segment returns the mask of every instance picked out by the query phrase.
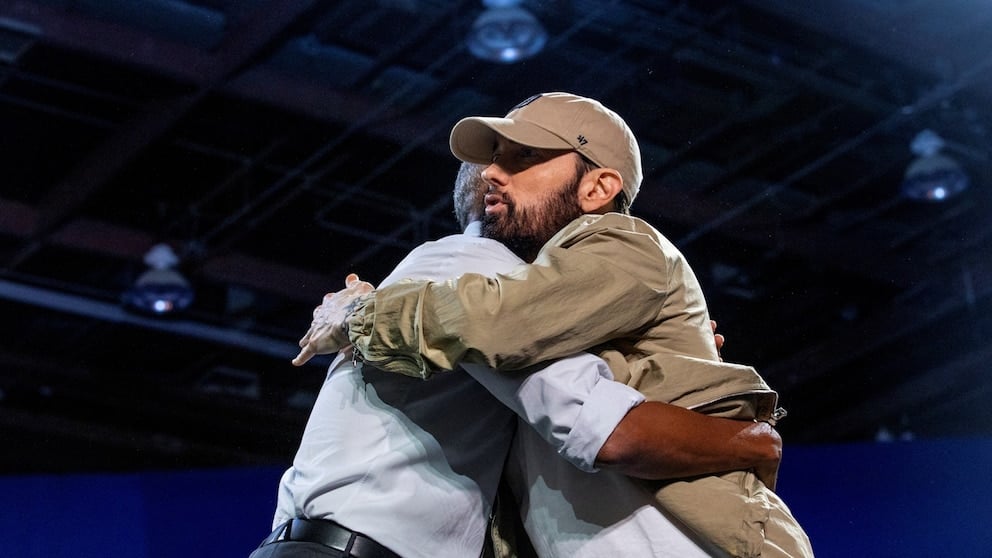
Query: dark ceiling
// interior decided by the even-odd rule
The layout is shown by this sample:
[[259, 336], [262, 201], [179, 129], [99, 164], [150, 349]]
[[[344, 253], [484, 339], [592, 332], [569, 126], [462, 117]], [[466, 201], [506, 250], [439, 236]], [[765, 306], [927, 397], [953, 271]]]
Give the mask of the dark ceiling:
[[[272, 0], [7, 0], [0, 3], [0, 311], [0, 471], [29, 472], [289, 463], [328, 359], [298, 370], [288, 364], [323, 292], [339, 288], [348, 271], [377, 282], [413, 245], [455, 231], [449, 195], [457, 163], [446, 150], [449, 127], [466, 114], [498, 115], [537, 91], [565, 90], [598, 98], [625, 116], [641, 142], [646, 176], [634, 209], [682, 247], [703, 283], [713, 315], [729, 338], [724, 357], [756, 366], [780, 392], [791, 416], [780, 425], [787, 444], [874, 440], [880, 429], [922, 437], [992, 435], [992, 352], [986, 342], [992, 334], [992, 195], [992, 4], [975, 0], [921, 1], [873, 0], [717, 2], [552, 0], [523, 2], [550, 33], [544, 52], [522, 63], [504, 65], [473, 59], [463, 41], [483, 6], [478, 0]], [[198, 296], [188, 314], [164, 320], [126, 312], [120, 295], [145, 269], [142, 256], [161, 241], [174, 247]], [[911, 201], [898, 194], [912, 138], [923, 129], [936, 131], [971, 178], [972, 188], [942, 204]]]

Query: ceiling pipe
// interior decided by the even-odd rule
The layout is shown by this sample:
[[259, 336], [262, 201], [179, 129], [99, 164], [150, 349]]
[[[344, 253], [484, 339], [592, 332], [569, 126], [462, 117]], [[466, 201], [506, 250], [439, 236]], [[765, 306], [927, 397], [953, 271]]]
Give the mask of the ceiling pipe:
[[[299, 347], [294, 343], [241, 330], [211, 325], [189, 320], [175, 319], [165, 320], [137, 315], [127, 312], [117, 304], [92, 299], [86, 297], [0, 279], [0, 298], [52, 310], [124, 325], [128, 325], [175, 335], [199, 339], [288, 361], [299, 352]], [[330, 362], [321, 358], [318, 365], [325, 366]]]

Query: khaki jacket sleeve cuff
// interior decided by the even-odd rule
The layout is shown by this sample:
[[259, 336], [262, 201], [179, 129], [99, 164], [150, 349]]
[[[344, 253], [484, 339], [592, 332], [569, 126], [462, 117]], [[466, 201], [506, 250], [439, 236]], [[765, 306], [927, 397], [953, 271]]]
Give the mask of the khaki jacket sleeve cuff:
[[[387, 341], [391, 332], [386, 332], [385, 338], [377, 328], [376, 313], [376, 298], [374, 292], [363, 297], [347, 320], [349, 338], [356, 351], [356, 359], [382, 370], [425, 379], [434, 372], [419, 354], [404, 347], [392, 347]], [[383, 320], [387, 325], [389, 320]]]

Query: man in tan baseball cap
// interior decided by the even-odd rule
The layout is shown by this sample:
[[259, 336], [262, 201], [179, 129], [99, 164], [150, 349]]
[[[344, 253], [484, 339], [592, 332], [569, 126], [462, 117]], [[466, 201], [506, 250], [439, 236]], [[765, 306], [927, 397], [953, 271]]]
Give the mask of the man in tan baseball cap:
[[[450, 149], [461, 160], [486, 165], [481, 175], [487, 184], [482, 235], [499, 240], [530, 264], [495, 277], [467, 274], [443, 282], [407, 281], [366, 294], [340, 322], [345, 333], [341, 346], [350, 342], [363, 361], [384, 370], [425, 378], [468, 361], [503, 370], [521, 370], [592, 347], [608, 364], [615, 380], [636, 388], [651, 402], [670, 403], [720, 417], [773, 422], [785, 414], [777, 408], [777, 397], [752, 367], [721, 362], [716, 349], [704, 296], [693, 272], [680, 251], [650, 224], [627, 214], [618, 197], [635, 198], [641, 181], [640, 157], [635, 137], [621, 118], [595, 100], [566, 93], [547, 93], [527, 99], [502, 118], [473, 117], [462, 120], [451, 130]], [[774, 493], [775, 474], [759, 478], [752, 472], [740, 471], [656, 486], [657, 505], [674, 514], [704, 539], [733, 556], [812, 557], [809, 540], [787, 507]], [[523, 496], [528, 531], [547, 554], [585, 555], [568, 545], [574, 529], [553, 513], [555, 495], [542, 493], [540, 479], [554, 478], [569, 505], [599, 510], [607, 495], [589, 496], [591, 486], [539, 445], [529, 429], [521, 429], [510, 472]], [[630, 554], [624, 545], [634, 538], [613, 536], [615, 524], [581, 540], [587, 555]], [[626, 462], [628, 457], [601, 456], [596, 465], [607, 468]], [[628, 519], [610, 504], [608, 512]], [[309, 331], [301, 346], [314, 341]], [[311, 352], [327, 352], [331, 344]]]
[[624, 198], [616, 204], [624, 213], [637, 194], [642, 180], [642, 173], [639, 147], [633, 133], [620, 116], [596, 100], [564, 92], [551, 92], [533, 96], [515, 106], [505, 117], [466, 117], [455, 125], [450, 136], [450, 147], [453, 154], [462, 161], [479, 164], [490, 164], [498, 136], [529, 147], [556, 150], [573, 150], [598, 167], [617, 169], [623, 181], [622, 191]]

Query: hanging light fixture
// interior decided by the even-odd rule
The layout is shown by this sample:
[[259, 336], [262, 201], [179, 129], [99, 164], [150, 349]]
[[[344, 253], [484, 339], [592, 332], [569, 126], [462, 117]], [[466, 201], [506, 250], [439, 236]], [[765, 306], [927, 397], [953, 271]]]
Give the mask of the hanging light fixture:
[[519, 6], [521, 0], [482, 0], [487, 9], [475, 20], [467, 40], [467, 46], [472, 54], [483, 60], [507, 64], [517, 62], [533, 56], [542, 50], [547, 40], [547, 34], [543, 26], [529, 11]]
[[193, 289], [183, 275], [174, 269], [179, 264], [179, 258], [168, 244], [156, 244], [145, 254], [144, 261], [150, 269], [144, 272], [130, 289], [124, 293], [122, 299], [126, 307], [140, 312], [156, 315], [165, 315], [180, 312], [188, 308], [194, 299]]
[[902, 192], [906, 197], [916, 200], [935, 202], [943, 201], [958, 194], [967, 188], [970, 183], [969, 177], [954, 159], [939, 152], [945, 147], [945, 140], [931, 130], [927, 129], [918, 133], [911, 142], [910, 149], [917, 156], [906, 170], [902, 184]]

